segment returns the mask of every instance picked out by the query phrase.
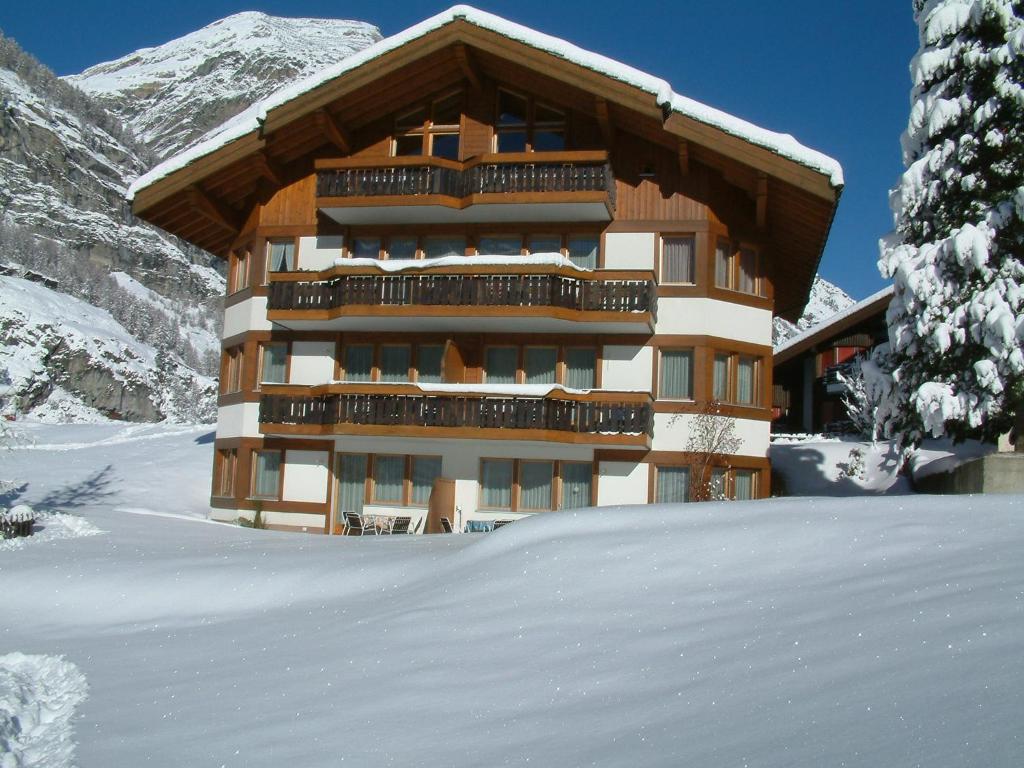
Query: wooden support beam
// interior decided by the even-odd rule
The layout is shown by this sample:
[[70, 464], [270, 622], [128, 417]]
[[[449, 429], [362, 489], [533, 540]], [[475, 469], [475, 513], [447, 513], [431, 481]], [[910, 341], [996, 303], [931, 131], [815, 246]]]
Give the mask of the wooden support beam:
[[321, 108], [314, 113], [314, 120], [331, 144], [333, 144], [341, 153], [346, 155], [350, 153], [351, 143], [345, 130], [325, 108]]
[[613, 150], [615, 135], [615, 128], [611, 118], [609, 107], [606, 99], [600, 96], [595, 96], [595, 112], [604, 141], [606, 149], [609, 153]]
[[472, 90], [478, 93], [482, 90], [482, 83], [472, 56], [464, 44], [459, 43], [454, 46], [455, 57], [465, 78], [469, 83]]
[[280, 169], [274, 162], [269, 159], [265, 150], [254, 156], [254, 164], [261, 178], [265, 179], [277, 187], [284, 186], [283, 180], [284, 176]]
[[763, 229], [767, 226], [768, 181], [767, 173], [760, 172], [758, 175], [757, 185], [756, 208], [756, 223], [758, 228]]
[[680, 174], [685, 177], [689, 175], [690, 171], [690, 158], [689, 143], [684, 139], [680, 139], [678, 143], [678, 158]]
[[208, 196], [200, 187], [194, 185], [189, 187], [187, 193], [190, 205], [201, 217], [234, 235], [240, 232], [241, 224], [238, 220], [239, 216], [228, 208]]

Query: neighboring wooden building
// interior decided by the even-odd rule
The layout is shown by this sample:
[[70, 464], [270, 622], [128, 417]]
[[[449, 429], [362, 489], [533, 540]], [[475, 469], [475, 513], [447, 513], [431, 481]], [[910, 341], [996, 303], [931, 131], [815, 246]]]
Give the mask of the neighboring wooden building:
[[888, 340], [886, 314], [894, 289], [890, 286], [849, 307], [828, 320], [790, 339], [775, 351], [773, 399], [774, 414], [773, 431], [779, 433], [842, 431], [849, 423], [842, 399], [846, 389], [839, 375], [849, 373], [851, 364], [856, 358], [865, 356], [873, 347]]
[[274, 96], [228, 124], [218, 136], [162, 164], [132, 186], [134, 213], [230, 261], [213, 494], [214, 517], [228, 520], [259, 507], [273, 527], [337, 533], [347, 509], [422, 515], [430, 502], [460, 523], [569, 507], [684, 500], [691, 494], [689, 430], [704, 402], [717, 397], [743, 443], [716, 477], [726, 494], [742, 498], [768, 495], [773, 311], [795, 319], [805, 303], [843, 184], [838, 163], [783, 137], [677, 96], [664, 81], [499, 18], [460, 5], [349, 58], [329, 71]]

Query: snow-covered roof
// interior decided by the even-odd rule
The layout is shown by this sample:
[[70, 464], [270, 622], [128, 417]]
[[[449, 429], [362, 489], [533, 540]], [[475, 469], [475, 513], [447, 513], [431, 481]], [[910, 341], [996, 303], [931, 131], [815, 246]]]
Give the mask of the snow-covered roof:
[[790, 351], [805, 344], [812, 339], [821, 335], [827, 335], [827, 332], [867, 308], [892, 296], [895, 287], [889, 286], [833, 315], [820, 324], [816, 325], [789, 339], [773, 352], [777, 363], [780, 358], [788, 357]]
[[161, 163], [135, 181], [126, 193], [130, 201], [139, 191], [248, 134], [258, 130], [271, 111], [365, 64], [451, 23], [460, 20], [550, 54], [653, 95], [661, 107], [715, 128], [795, 162], [828, 177], [832, 186], [838, 188], [844, 183], [841, 165], [835, 159], [801, 144], [791, 135], [773, 132], [676, 93], [666, 81], [604, 56], [581, 48], [557, 37], [551, 36], [466, 5], [456, 5], [401, 32], [380, 41], [303, 80], [282, 88], [223, 124], [197, 144]]

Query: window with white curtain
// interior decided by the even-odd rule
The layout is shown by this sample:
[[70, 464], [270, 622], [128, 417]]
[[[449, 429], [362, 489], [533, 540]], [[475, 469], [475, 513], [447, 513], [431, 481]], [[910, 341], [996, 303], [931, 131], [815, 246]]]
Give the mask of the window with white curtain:
[[412, 456], [412, 479], [411, 502], [418, 505], [426, 505], [429, 501], [435, 479], [441, 476], [442, 466], [442, 458], [438, 456]]
[[731, 261], [732, 247], [730, 242], [725, 240], [719, 240], [716, 245], [715, 264], [715, 286], [729, 289], [731, 281]]
[[499, 509], [511, 509], [513, 476], [513, 459], [482, 459], [481, 464], [481, 505], [486, 508]]
[[550, 461], [521, 461], [520, 466], [520, 493], [519, 508], [525, 510], [552, 510], [554, 470], [554, 463]]
[[254, 451], [253, 474], [253, 485], [252, 496], [256, 498], [269, 499], [275, 499], [279, 498], [282, 456], [282, 452], [278, 450], [260, 450]]
[[561, 488], [560, 509], [568, 509], [586, 507], [592, 505], [592, 476], [593, 468], [590, 463], [574, 462], [561, 462]]
[[382, 345], [380, 351], [380, 380], [384, 382], [392, 382], [396, 383], [409, 381], [409, 371], [411, 360], [411, 348], [407, 345]]
[[738, 500], [748, 500], [754, 498], [755, 474], [753, 470], [746, 470], [738, 469], [734, 470], [733, 481], [734, 498]]
[[729, 400], [729, 362], [730, 356], [727, 354], [717, 354], [714, 356], [713, 369], [713, 399], [724, 402]]
[[568, 255], [571, 261], [578, 267], [589, 269], [597, 269], [598, 263], [599, 237], [593, 236], [570, 235], [568, 239]]
[[336, 503], [338, 514], [336, 518], [340, 524], [346, 512], [362, 513], [365, 498], [366, 482], [368, 474], [368, 456], [364, 454], [340, 454], [338, 461], [339, 465], [338, 496]]
[[566, 348], [565, 353], [565, 387], [577, 389], [592, 389], [596, 387], [596, 348]]
[[280, 384], [286, 383], [287, 343], [282, 343], [263, 344], [262, 349], [261, 372], [261, 383]]
[[295, 244], [293, 240], [286, 241], [272, 241], [268, 243], [268, 272], [291, 271], [295, 268], [294, 254]]
[[693, 398], [693, 350], [675, 350], [663, 349], [660, 354], [659, 375], [659, 385], [658, 398], [665, 399], [689, 400]]
[[418, 345], [417, 350], [417, 380], [426, 383], [440, 383], [442, 379], [442, 371], [444, 351], [444, 345]]
[[695, 239], [693, 235], [665, 237], [662, 240], [662, 254], [660, 282], [664, 284], [690, 284], [695, 282]]
[[558, 353], [557, 348], [545, 347], [527, 347], [524, 351], [524, 366], [525, 380], [527, 384], [552, 384], [556, 382], [556, 374]]
[[656, 474], [655, 503], [681, 503], [689, 501], [690, 471], [688, 467], [677, 467], [657, 466]]
[[739, 258], [739, 268], [737, 289], [742, 292], [753, 294], [758, 294], [757, 265], [757, 254], [753, 249], [747, 248], [741, 248]]
[[374, 457], [374, 485], [373, 498], [374, 502], [402, 503], [403, 498], [403, 487], [405, 475], [405, 456], [387, 455], [379, 455]]
[[736, 368], [737, 375], [736, 402], [745, 405], [754, 405], [756, 397], [756, 359], [752, 357], [738, 356]]
[[349, 345], [345, 347], [345, 380], [351, 382], [366, 382], [371, 380], [373, 360], [373, 345]]
[[486, 382], [492, 384], [512, 384], [516, 383], [518, 351], [515, 347], [487, 347], [485, 355], [485, 370]]

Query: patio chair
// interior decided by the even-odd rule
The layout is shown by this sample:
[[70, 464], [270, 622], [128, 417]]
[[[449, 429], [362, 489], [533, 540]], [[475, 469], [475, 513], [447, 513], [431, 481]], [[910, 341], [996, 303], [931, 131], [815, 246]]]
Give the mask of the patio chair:
[[453, 528], [450, 520], [446, 517], [441, 517], [440, 521], [443, 533], [453, 533]]
[[402, 516], [394, 519], [393, 524], [392, 524], [388, 533], [393, 534], [409, 534], [409, 530], [411, 522], [411, 517], [407, 516]]
[[359, 513], [353, 512], [345, 512], [346, 528], [345, 534], [359, 536], [365, 535], [368, 533], [375, 535], [378, 533], [374, 523], [367, 518], [362, 517]]
[[494, 521], [492, 530], [495, 530], [513, 522], [513, 520], [509, 519], [498, 519]]

